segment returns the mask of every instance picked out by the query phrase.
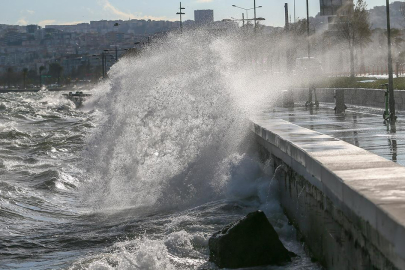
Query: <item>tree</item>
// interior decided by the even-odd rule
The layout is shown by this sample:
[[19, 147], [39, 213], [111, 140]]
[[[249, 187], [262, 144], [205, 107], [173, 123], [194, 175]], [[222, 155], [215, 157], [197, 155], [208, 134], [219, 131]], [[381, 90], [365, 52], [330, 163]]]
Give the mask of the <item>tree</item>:
[[355, 6], [350, 2], [345, 6], [341, 9], [336, 19], [335, 23], [338, 35], [348, 42], [350, 53], [350, 74], [353, 78], [355, 74], [354, 65], [354, 49], [356, 45], [362, 50], [365, 45], [370, 42], [371, 30], [367, 8], [367, 3], [363, 0], [358, 0]]
[[295, 23], [290, 24], [290, 29], [289, 27], [290, 32], [292, 32], [296, 35], [301, 36], [305, 36], [306, 38], [307, 32], [307, 24], [306, 19], [302, 19], [300, 20], [299, 20]]
[[52, 63], [49, 65], [49, 69], [48, 74], [53, 77], [56, 77], [58, 80], [58, 86], [60, 83], [60, 77], [63, 70], [63, 67], [58, 63]]
[[401, 14], [405, 19], [405, 3], [403, 3], [400, 9]]
[[360, 48], [361, 68], [363, 72], [365, 68], [364, 59], [364, 55], [363, 50], [366, 45], [371, 42], [371, 34], [372, 36], [371, 28], [369, 20], [369, 14], [367, 10], [367, 3], [363, 0], [358, 0], [354, 10], [354, 27], [355, 37], [354, 41], [356, 45]]
[[28, 68], [24, 68], [22, 72], [23, 74], [24, 86], [24, 90], [26, 87], [26, 79], [28, 72]]
[[[401, 30], [396, 28], [392, 28], [391, 31], [391, 38], [393, 42], [392, 42], [397, 50], [397, 51], [400, 50], [400, 46], [404, 41], [403, 37], [402, 39], [402, 34]], [[387, 37], [387, 30], [385, 34]]]
[[40, 66], [39, 68], [40, 82], [40, 87], [42, 87], [42, 73], [46, 68], [44, 66]]

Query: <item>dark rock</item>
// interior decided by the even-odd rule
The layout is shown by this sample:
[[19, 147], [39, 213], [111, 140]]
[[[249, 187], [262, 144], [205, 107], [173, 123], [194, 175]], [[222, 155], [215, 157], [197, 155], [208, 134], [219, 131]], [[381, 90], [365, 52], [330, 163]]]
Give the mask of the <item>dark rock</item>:
[[283, 245], [279, 239], [278, 235], [262, 211], [258, 211], [247, 214], [247, 216], [240, 220], [223, 228], [222, 230], [216, 233], [209, 239], [210, 259], [214, 263], [221, 268], [235, 268], [250, 267], [268, 265], [279, 265], [291, 261], [291, 254]]

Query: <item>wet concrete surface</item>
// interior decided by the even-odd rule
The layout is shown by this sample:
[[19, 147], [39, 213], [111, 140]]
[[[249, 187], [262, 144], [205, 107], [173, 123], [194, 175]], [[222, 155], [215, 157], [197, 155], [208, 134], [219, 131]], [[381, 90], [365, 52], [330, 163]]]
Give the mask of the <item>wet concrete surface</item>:
[[321, 104], [319, 108], [308, 109], [302, 104], [296, 104], [294, 108], [276, 108], [267, 112], [272, 118], [285, 120], [295, 124], [339, 139], [369, 151], [375, 154], [397, 163], [405, 167], [405, 116], [404, 112], [397, 112], [398, 120], [394, 128], [384, 123], [382, 118], [383, 110], [356, 106], [349, 106], [344, 115], [335, 115], [333, 108], [335, 104]]
[[276, 166], [282, 166], [287, 172], [280, 178], [281, 204], [305, 238], [318, 258], [325, 263], [327, 269], [405, 269], [405, 174], [403, 145], [405, 135], [402, 119], [398, 122], [395, 129], [385, 125], [382, 120], [382, 111], [368, 108], [351, 107], [345, 115], [335, 116], [331, 103], [316, 110], [310, 110], [298, 105], [293, 109], [278, 108], [252, 116], [251, 121], [251, 129], [256, 135], [256, 140], [270, 155]]

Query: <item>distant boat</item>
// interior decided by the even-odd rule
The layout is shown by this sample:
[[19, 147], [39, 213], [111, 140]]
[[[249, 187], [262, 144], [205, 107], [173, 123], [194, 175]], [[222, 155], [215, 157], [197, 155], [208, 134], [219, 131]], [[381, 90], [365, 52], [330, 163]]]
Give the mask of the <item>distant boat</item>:
[[91, 96], [91, 94], [84, 94], [83, 92], [79, 92], [73, 93], [74, 92], [70, 92], [67, 94], [63, 94], [66, 98], [72, 101], [76, 106], [76, 108], [83, 106], [83, 104], [87, 97]]

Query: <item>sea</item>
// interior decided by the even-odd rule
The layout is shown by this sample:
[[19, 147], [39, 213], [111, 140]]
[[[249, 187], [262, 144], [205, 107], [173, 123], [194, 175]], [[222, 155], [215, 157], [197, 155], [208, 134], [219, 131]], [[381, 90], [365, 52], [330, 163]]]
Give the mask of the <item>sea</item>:
[[170, 34], [147, 45], [137, 54], [121, 58], [110, 70], [107, 79], [88, 87], [84, 92], [91, 95], [79, 109], [59, 92], [51, 92], [45, 88], [35, 93], [0, 93], [0, 269], [219, 269], [209, 259], [208, 241], [211, 235], [225, 226], [258, 209], [263, 210], [278, 233], [284, 245], [298, 256], [286, 265], [257, 267], [253, 269], [322, 269], [305, 252], [305, 243], [298, 241], [296, 229], [290, 225], [279, 204], [277, 190], [277, 171], [270, 160], [264, 161], [258, 156], [256, 146], [249, 129], [249, 116], [270, 105], [277, 95], [274, 89], [286, 82], [268, 72], [270, 58], [276, 46], [270, 43], [265, 45], [239, 34], [214, 35], [208, 31], [201, 30], [182, 34]]

